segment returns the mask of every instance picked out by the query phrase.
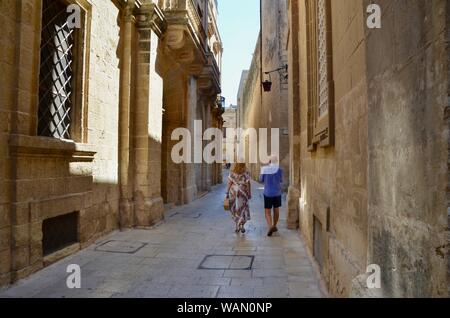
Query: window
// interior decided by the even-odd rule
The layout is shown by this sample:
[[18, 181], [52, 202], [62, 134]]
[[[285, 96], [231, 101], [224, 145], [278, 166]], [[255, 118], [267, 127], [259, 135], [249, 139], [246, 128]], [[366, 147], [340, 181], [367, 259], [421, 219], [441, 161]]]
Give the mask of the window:
[[39, 92], [37, 135], [63, 139], [73, 139], [77, 141], [82, 141], [82, 118], [82, 94], [83, 76], [87, 73], [83, 70], [84, 54], [84, 17], [85, 7], [81, 6], [81, 28], [69, 28], [69, 17], [74, 13], [67, 9], [69, 4], [79, 4], [74, 1], [52, 0], [42, 0], [42, 21], [40, 55]]
[[308, 143], [310, 150], [315, 150], [317, 146], [324, 147], [332, 146], [334, 143], [334, 89], [332, 59], [331, 7], [331, 0], [307, 0], [307, 23], [308, 73]]

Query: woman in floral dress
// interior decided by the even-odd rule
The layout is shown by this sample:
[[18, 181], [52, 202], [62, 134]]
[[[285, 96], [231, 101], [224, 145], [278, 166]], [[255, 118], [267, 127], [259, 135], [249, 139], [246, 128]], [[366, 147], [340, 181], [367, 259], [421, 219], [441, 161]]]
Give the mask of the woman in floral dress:
[[251, 219], [249, 205], [249, 201], [251, 198], [251, 188], [250, 175], [246, 168], [245, 164], [239, 163], [234, 165], [233, 169], [232, 169], [228, 178], [228, 183], [226, 195], [229, 200], [231, 214], [236, 225], [235, 233], [245, 233], [245, 224]]

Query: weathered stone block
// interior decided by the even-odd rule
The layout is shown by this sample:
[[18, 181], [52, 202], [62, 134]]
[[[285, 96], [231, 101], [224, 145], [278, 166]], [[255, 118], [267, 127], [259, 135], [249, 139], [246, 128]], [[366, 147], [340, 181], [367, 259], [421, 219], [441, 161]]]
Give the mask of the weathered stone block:
[[0, 227], [6, 227], [10, 226], [11, 222], [10, 215], [10, 205], [8, 204], [0, 204]]
[[25, 225], [21, 225], [13, 226], [12, 230], [13, 232], [13, 239], [14, 247], [20, 247], [27, 246], [29, 245], [30, 237], [30, 228], [29, 224], [23, 224]]
[[11, 274], [9, 273], [5, 273], [7, 274], [0, 274], [0, 286], [5, 286], [9, 284], [10, 284], [11, 280]]
[[0, 181], [0, 201], [1, 203], [5, 203], [10, 202], [10, 189], [11, 185], [10, 182], [4, 182]]
[[15, 213], [14, 218], [14, 225], [22, 225], [27, 224], [30, 220], [30, 211], [29, 204], [27, 203], [16, 203], [12, 205], [12, 209], [13, 208]]
[[12, 250], [12, 261], [13, 259], [12, 266], [13, 270], [17, 271], [26, 268], [29, 264], [29, 259], [30, 255], [29, 250], [29, 246], [24, 246], [20, 247], [14, 248]]
[[43, 253], [41, 241], [40, 242], [30, 245], [30, 264], [34, 264], [38, 262], [42, 262], [43, 257]]
[[30, 244], [41, 244], [42, 242], [43, 237], [42, 226], [42, 222], [38, 221], [39, 222], [34, 222], [29, 224], [30, 228]]
[[22, 269], [18, 270], [13, 273], [13, 277], [14, 281], [17, 281], [25, 278], [29, 276], [43, 268], [43, 263], [39, 261], [35, 263]]
[[[0, 253], [0, 275], [10, 272], [11, 258], [10, 250], [8, 247], [7, 249], [1, 250]], [[0, 285], [1, 287], [1, 283]]]
[[11, 231], [10, 227], [3, 227], [5, 228], [0, 228], [0, 250], [4, 250], [5, 249], [10, 248], [10, 244], [11, 240], [10, 239], [11, 235]]

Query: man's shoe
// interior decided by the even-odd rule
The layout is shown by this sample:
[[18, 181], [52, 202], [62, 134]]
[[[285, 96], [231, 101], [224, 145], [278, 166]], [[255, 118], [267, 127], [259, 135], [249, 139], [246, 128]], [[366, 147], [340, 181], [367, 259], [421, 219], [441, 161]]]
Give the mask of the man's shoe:
[[273, 233], [273, 229], [270, 229], [267, 235], [268, 237], [272, 237]]

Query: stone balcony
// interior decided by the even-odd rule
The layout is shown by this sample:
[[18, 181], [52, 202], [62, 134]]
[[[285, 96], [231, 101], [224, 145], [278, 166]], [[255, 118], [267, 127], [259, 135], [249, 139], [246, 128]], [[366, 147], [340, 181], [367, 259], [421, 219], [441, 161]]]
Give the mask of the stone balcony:
[[203, 22], [205, 21], [198, 11], [195, 0], [159, 0], [158, 4], [162, 11], [167, 25], [167, 29], [163, 40], [165, 47], [169, 49], [175, 56], [176, 61], [185, 67], [188, 73], [199, 77], [200, 89], [205, 90], [209, 90], [211, 94], [219, 94], [221, 90], [220, 87], [220, 69], [215, 58], [208, 45], [207, 36], [207, 25]]
[[197, 47], [205, 49], [205, 45], [207, 36], [205, 30], [201, 17], [196, 7], [196, 2], [193, 0], [159, 0], [159, 5], [161, 9], [165, 14], [168, 24], [173, 27], [177, 26], [180, 29], [184, 29], [188, 34]]
[[220, 73], [219, 68], [214, 57], [212, 53], [206, 53], [207, 62], [203, 68], [202, 72], [199, 76], [199, 88], [204, 91], [208, 95], [217, 95], [221, 93], [221, 77]]
[[164, 14], [167, 25], [167, 29], [164, 38], [164, 43], [166, 47], [175, 53], [177, 61], [184, 65], [188, 65], [191, 71], [201, 73], [202, 70], [200, 66], [207, 62], [205, 46], [206, 40], [206, 34], [204, 30], [200, 16], [194, 4], [194, 0], [160, 0], [159, 5]]

